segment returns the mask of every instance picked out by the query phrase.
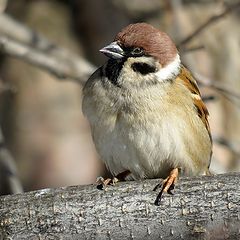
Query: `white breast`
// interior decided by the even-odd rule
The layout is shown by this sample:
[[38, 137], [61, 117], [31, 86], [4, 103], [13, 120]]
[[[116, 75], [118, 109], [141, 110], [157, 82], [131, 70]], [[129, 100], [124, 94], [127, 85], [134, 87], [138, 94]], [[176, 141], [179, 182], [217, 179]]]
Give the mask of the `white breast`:
[[[94, 141], [98, 152], [110, 171], [115, 175], [129, 169], [132, 173], [131, 178], [137, 179], [142, 178], [147, 178], [166, 177], [171, 169], [175, 167], [181, 168], [183, 172], [189, 175], [193, 175], [202, 173], [207, 169], [209, 152], [203, 154], [199, 152], [200, 157], [198, 160], [198, 149], [199, 144], [204, 144], [205, 139], [207, 139], [207, 132], [201, 133], [203, 137], [195, 138], [194, 135], [198, 129], [197, 125], [202, 123], [196, 114], [196, 118], [191, 120], [188, 115], [193, 115], [193, 108], [187, 105], [186, 108], [179, 108], [178, 103], [170, 103], [168, 98], [166, 89], [162, 88], [162, 91], [154, 87], [146, 91], [140, 91], [130, 94], [116, 93], [106, 92], [102, 89], [98, 89], [93, 93], [84, 98], [84, 111], [90, 122]], [[199, 170], [199, 162], [203, 166]], [[196, 125], [196, 130], [192, 128]], [[193, 157], [197, 159], [192, 160]]]

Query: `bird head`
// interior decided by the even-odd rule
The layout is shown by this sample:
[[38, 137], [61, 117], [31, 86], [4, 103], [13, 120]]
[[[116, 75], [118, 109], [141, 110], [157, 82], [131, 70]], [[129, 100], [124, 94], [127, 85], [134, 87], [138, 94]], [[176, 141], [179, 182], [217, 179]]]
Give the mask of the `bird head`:
[[138, 23], [134, 24], [131, 24], [121, 30], [116, 36], [113, 42], [101, 49], [100, 51], [110, 59], [111, 67], [115, 66], [118, 63], [122, 70], [118, 73], [125, 73], [125, 80], [127, 75], [131, 76], [135, 79], [129, 79], [132, 80], [141, 79], [146, 82], [148, 77], [149, 81], [160, 82], [167, 80], [172, 80], [180, 72], [180, 60], [176, 46], [167, 34], [146, 23]]

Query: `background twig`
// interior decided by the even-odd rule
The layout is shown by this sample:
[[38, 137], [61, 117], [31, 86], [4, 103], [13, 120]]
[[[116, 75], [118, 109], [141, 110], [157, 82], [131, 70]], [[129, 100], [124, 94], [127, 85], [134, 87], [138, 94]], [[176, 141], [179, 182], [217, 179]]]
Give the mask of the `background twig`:
[[201, 32], [214, 23], [223, 18], [229, 14], [236, 10], [240, 7], [240, 2], [237, 2], [237, 3], [227, 6], [225, 10], [224, 10], [220, 13], [216, 15], [212, 16], [208, 19], [201, 25], [196, 29], [188, 36], [182, 40], [181, 40], [179, 44], [177, 44], [178, 48], [182, 48], [194, 38], [198, 36]]
[[[79, 58], [78, 59], [74, 56], [69, 55], [67, 58], [62, 58], [51, 55], [46, 52], [42, 52], [29, 46], [20, 43], [4, 36], [0, 35], [0, 51], [10, 56], [13, 56], [38, 67], [51, 73], [58, 77], [58, 78], [63, 79], [70, 78], [68, 79], [76, 80], [83, 84], [92, 72], [93, 70], [93, 66], [85, 61]], [[68, 57], [73, 57], [75, 61], [71, 61], [73, 60]]]
[[93, 71], [95, 67], [84, 59], [70, 52], [63, 48], [58, 47], [54, 44], [50, 42], [38, 33], [20, 23], [16, 21], [6, 14], [0, 14], [0, 50], [6, 54], [14, 57], [19, 58], [29, 63], [37, 66], [49, 72], [62, 79], [67, 78], [78, 81], [82, 84], [86, 81], [89, 76]]
[[0, 127], [0, 184], [0, 194], [12, 194], [21, 193], [23, 192], [23, 188], [19, 179], [18, 176], [14, 160], [8, 149], [6, 147], [4, 143], [4, 140], [2, 132]]
[[216, 81], [214, 81], [196, 72], [194, 72], [194, 76], [195, 76], [199, 84], [205, 87], [207, 87], [217, 91], [223, 96], [234, 104], [238, 106], [240, 106], [240, 93], [238, 93], [231, 89], [229, 89], [221, 83]]

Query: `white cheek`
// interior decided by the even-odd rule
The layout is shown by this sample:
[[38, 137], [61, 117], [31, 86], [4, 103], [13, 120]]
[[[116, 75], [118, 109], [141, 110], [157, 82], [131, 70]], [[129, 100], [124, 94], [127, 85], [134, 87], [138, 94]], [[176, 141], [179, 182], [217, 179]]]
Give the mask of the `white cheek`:
[[146, 75], [142, 75], [141, 73], [133, 71], [132, 67], [130, 66], [135, 62], [141, 62], [146, 63], [150, 65], [152, 65], [156, 64], [155, 59], [150, 57], [140, 57], [136, 59], [137, 58], [130, 58], [126, 61], [122, 70], [119, 76], [119, 82], [121, 82], [126, 86], [129, 84], [133, 84], [136, 86], [138, 86], [143, 83], [147, 83], [153, 80], [158, 80], [156, 81], [162, 82], [171, 79], [173, 79], [178, 75], [180, 71], [181, 63], [179, 55], [177, 54], [175, 58], [171, 63], [166, 66], [162, 68], [160, 68], [160, 63], [159, 65], [159, 69], [158, 71], [154, 73], [150, 73]]
[[119, 76], [119, 80], [123, 82], [124, 84], [133, 83], [139, 84], [140, 83], [143, 81], [147, 81], [148, 79], [153, 77], [152, 73], [151, 73], [147, 75], [142, 75], [141, 73], [137, 72], [132, 69], [132, 64], [136, 63], [137, 62], [145, 63], [153, 66], [156, 64], [155, 59], [151, 57], [139, 57], [135, 58], [133, 57], [129, 57], [127, 61], [125, 62], [122, 70]]
[[155, 74], [160, 81], [164, 81], [170, 79], [171, 79], [177, 75], [179, 75], [178, 74], [180, 70], [180, 65], [181, 63], [179, 55], [177, 54], [173, 62], [172, 62], [163, 68], [162, 68], [157, 72]]

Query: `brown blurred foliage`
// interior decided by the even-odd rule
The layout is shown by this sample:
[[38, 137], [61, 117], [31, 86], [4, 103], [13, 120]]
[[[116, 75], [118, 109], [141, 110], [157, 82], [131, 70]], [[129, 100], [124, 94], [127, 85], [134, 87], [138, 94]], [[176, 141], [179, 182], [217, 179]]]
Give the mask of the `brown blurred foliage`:
[[[93, 183], [98, 176], [104, 173], [102, 164], [98, 159], [92, 142], [88, 124], [81, 111], [81, 87], [77, 84], [70, 81], [60, 81], [55, 77], [20, 60], [1, 55], [0, 62], [0, 79], [3, 84], [10, 86], [10, 90], [2, 91], [0, 97], [0, 118], [6, 142], [16, 161], [19, 174], [26, 190], [69, 185]], [[98, 51], [102, 47], [113, 39], [114, 35], [124, 26], [133, 22], [147, 22], [165, 31], [178, 43], [192, 32], [213, 15], [218, 14], [229, 4], [233, 4], [240, 1], [168, 0], [111, 0], [72, 0], [66, 1], [54, 0], [50, 1], [44, 0], [1, 0], [0, 5], [1, 10], [40, 33], [52, 42], [80, 55], [96, 65], [100, 65], [105, 61]], [[235, 11], [210, 25], [188, 43], [185, 48], [200, 47], [197, 51], [186, 51], [180, 48], [183, 62], [193, 71], [220, 84], [233, 92], [240, 93], [240, 30], [239, 25], [240, 11]], [[207, 105], [210, 113], [210, 123], [214, 140], [214, 152], [211, 166], [211, 170], [216, 173], [240, 170], [240, 100], [228, 94], [228, 98], [213, 88], [201, 87], [202, 96], [215, 96], [215, 100], [207, 101]]]

